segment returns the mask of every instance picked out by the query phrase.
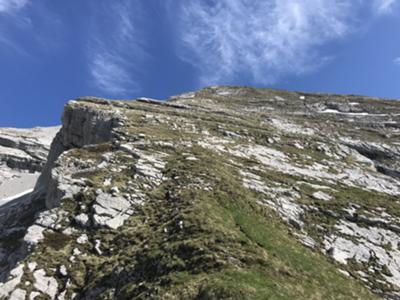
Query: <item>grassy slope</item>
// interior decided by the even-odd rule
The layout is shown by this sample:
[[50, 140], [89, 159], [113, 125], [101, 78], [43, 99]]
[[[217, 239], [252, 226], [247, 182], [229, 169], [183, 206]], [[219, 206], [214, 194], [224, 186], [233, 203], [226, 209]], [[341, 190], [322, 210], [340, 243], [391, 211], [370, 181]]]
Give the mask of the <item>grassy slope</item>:
[[[272, 212], [257, 205], [255, 196], [243, 187], [234, 175], [236, 170], [221, 158], [206, 152], [202, 149], [197, 149], [195, 155], [202, 160], [193, 162], [184, 161], [178, 153], [170, 160], [167, 175], [179, 178], [166, 183], [156, 192], [160, 202], [149, 203], [144, 212], [151, 221], [150, 227], [145, 229], [152, 231], [152, 238], [146, 242], [147, 249], [136, 253], [139, 263], [132, 273], [141, 275], [135, 283], [127, 283], [123, 294], [126, 298], [155, 295], [165, 298], [230, 299], [368, 299], [375, 298], [353, 280], [343, 277], [324, 257], [305, 248], [291, 238], [285, 228]], [[206, 192], [193, 188], [193, 179], [217, 182], [212, 191]], [[182, 230], [177, 229], [177, 221], [182, 219], [184, 226]], [[167, 235], [162, 228], [168, 228]], [[138, 281], [142, 281], [139, 288]], [[165, 199], [166, 194], [170, 195]]]
[[[190, 150], [200, 160], [196, 161], [185, 160], [181, 152], [188, 152], [186, 147], [171, 154], [165, 173], [169, 179], [158, 188], [150, 192], [151, 200], [119, 230], [94, 230], [88, 233], [91, 240], [102, 239], [102, 251], [110, 250], [110, 255], [97, 256], [87, 245], [86, 255], [76, 262], [70, 275], [76, 290], [88, 292], [94, 289], [103, 289], [103, 294], [98, 299], [109, 299], [115, 297], [119, 299], [327, 299], [375, 299], [373, 295], [354, 280], [344, 277], [327, 258], [304, 247], [291, 237], [286, 228], [273, 212], [256, 204], [257, 196], [242, 186], [236, 169], [226, 159], [199, 147], [195, 147]], [[35, 260], [51, 269], [62, 263], [68, 265], [67, 259], [74, 246], [73, 239], [55, 235], [48, 235], [36, 252], [39, 256]], [[94, 195], [89, 193], [76, 199], [80, 204], [92, 202]], [[67, 200], [62, 206], [72, 212], [79, 206]], [[213, 186], [207, 192], [199, 188], [209, 183]], [[184, 226], [179, 226], [181, 220]]]
[[[190, 174], [182, 174], [180, 178], [198, 178], [200, 174], [208, 174], [209, 179], [217, 179], [218, 183], [214, 188], [213, 192], [205, 193], [201, 191], [184, 194], [181, 200], [192, 204], [192, 211], [185, 216], [190, 224], [195, 224], [195, 230], [202, 228], [200, 238], [194, 240], [199, 247], [210, 248], [210, 252], [216, 254], [216, 261], [221, 260], [221, 266], [212, 268], [212, 273], [202, 272], [193, 278], [189, 275], [181, 274], [178, 278], [177, 287], [172, 289], [178, 296], [183, 286], [189, 289], [192, 285], [195, 291], [200, 286], [199, 299], [221, 298], [272, 299], [344, 299], [352, 298], [369, 299], [373, 297], [354, 282], [349, 280], [336, 271], [332, 265], [326, 261], [325, 257], [305, 249], [290, 237], [284, 227], [271, 212], [258, 206], [254, 195], [245, 190], [233, 174], [235, 170], [223, 161], [221, 157], [216, 157], [201, 151], [202, 161], [191, 163], [190, 167], [182, 165], [178, 167]], [[170, 164], [176, 167], [180, 163], [177, 155], [176, 160]], [[190, 233], [187, 242], [191, 242], [194, 236]], [[211, 244], [206, 246], [211, 239]]]
[[[158, 189], [147, 192], [150, 200], [118, 230], [100, 229], [88, 231], [90, 245], [80, 247], [86, 254], [75, 263], [70, 274], [72, 285], [78, 291], [103, 290], [101, 299], [146, 299], [150, 298], [161, 299], [376, 299], [373, 295], [355, 280], [340, 274], [329, 259], [304, 247], [294, 239], [274, 212], [257, 204], [257, 195], [243, 187], [237, 168], [230, 163], [228, 159], [200, 147], [181, 147], [177, 149], [162, 149], [170, 154], [165, 174], [166, 180]], [[70, 265], [67, 260], [76, 244], [73, 238], [47, 235], [45, 241], [38, 246], [36, 261], [50, 269], [63, 264]], [[93, 189], [71, 201], [64, 201], [63, 208], [73, 214], [79, 214], [79, 205], [92, 203], [95, 196], [94, 191], [104, 178], [101, 174], [86, 174], [94, 183]], [[141, 126], [135, 112], [130, 133], [145, 133], [148, 138], [171, 140], [176, 138], [175, 133], [163, 127]], [[104, 256], [95, 255], [92, 247], [96, 239], [101, 239]], [[93, 159], [108, 149], [102, 149], [94, 155], [81, 148], [79, 156]], [[127, 185], [131, 174], [120, 174], [119, 186]], [[197, 157], [198, 161], [188, 161], [183, 154], [190, 152]], [[206, 191], [204, 187], [210, 185], [210, 189]]]

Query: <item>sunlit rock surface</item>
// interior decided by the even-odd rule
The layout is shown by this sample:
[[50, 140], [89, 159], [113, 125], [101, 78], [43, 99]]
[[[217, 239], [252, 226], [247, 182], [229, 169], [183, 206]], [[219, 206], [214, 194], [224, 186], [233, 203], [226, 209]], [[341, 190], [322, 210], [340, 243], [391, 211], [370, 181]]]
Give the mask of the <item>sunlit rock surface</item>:
[[4, 200], [33, 189], [46, 161], [50, 146], [53, 139], [60, 127], [37, 127], [39, 128], [27, 129], [5, 128], [0, 128], [0, 206]]
[[158, 299], [399, 299], [400, 295], [400, 103], [393, 101], [346, 95], [312, 94], [238, 87], [213, 87], [176, 96], [165, 102], [143, 97], [134, 101], [112, 101], [94, 98], [82, 98], [69, 102], [65, 108], [62, 127], [53, 142], [48, 159], [31, 198], [19, 200], [16, 205], [25, 204], [24, 214], [18, 215], [12, 206], [2, 210], [4, 215], [0, 241], [1, 277], [0, 298], [17, 299]]

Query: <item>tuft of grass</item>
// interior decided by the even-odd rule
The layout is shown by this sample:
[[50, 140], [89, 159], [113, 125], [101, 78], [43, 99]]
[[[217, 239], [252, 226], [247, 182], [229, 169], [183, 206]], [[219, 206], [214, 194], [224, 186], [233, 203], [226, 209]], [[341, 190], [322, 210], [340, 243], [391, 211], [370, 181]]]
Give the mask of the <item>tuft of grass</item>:
[[45, 234], [45, 238], [44, 243], [49, 247], [57, 251], [62, 249], [71, 241], [71, 237], [62, 233], [54, 232], [46, 232]]

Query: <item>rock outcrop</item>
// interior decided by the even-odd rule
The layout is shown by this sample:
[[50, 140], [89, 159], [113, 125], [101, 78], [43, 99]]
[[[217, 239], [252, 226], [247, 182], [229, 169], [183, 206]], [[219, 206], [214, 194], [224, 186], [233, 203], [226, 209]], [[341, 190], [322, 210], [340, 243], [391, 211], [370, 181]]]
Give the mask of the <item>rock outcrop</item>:
[[171, 98], [165, 102], [144, 98], [133, 101], [111, 101], [93, 98], [82, 98], [67, 104], [63, 118], [63, 126], [52, 143], [49, 158], [35, 189], [35, 207], [31, 207], [31, 214], [17, 224], [9, 222], [1, 234], [3, 257], [14, 255], [1, 263], [9, 265], [1, 269], [0, 298], [11, 299], [187, 299], [308, 299], [312, 298], [335, 299], [400, 299], [400, 184], [398, 163], [400, 159], [400, 106], [398, 102], [355, 96], [314, 94], [236, 87], [213, 87]]
[[[55, 127], [26, 129], [6, 128], [0, 128], [0, 275], [0, 279], [4, 279], [9, 270], [13, 268], [20, 258], [25, 255], [25, 249], [20, 244], [19, 240], [30, 223], [26, 221], [32, 218], [41, 205], [34, 202], [32, 198], [32, 193], [38, 178], [46, 162], [52, 140], [61, 127]], [[12, 294], [15, 298], [22, 293], [15, 289]], [[15, 272], [19, 273], [18, 267]]]
[[10, 128], [0, 128], [0, 200], [14, 196], [19, 193], [30, 189], [34, 187], [36, 180], [43, 168], [46, 162], [51, 143], [59, 127], [49, 127], [45, 128], [22, 129]]
[[[52, 144], [48, 159], [41, 176], [36, 185], [35, 191], [43, 191], [40, 195], [46, 195], [46, 205], [50, 208], [59, 204], [59, 195], [57, 195], [57, 187], [59, 183], [55, 182], [57, 175], [51, 173], [54, 168], [55, 160], [64, 152], [70, 149], [82, 147], [86, 145], [97, 144], [111, 140], [113, 133], [113, 129], [121, 124], [123, 118], [117, 107], [112, 106], [110, 101], [106, 100], [97, 99], [98, 103], [102, 103], [104, 109], [100, 109], [95, 105], [88, 105], [84, 106], [78, 105], [76, 101], [70, 101], [65, 108], [62, 120], [63, 126], [56, 136]], [[83, 98], [88, 104], [95, 100], [91, 98]]]

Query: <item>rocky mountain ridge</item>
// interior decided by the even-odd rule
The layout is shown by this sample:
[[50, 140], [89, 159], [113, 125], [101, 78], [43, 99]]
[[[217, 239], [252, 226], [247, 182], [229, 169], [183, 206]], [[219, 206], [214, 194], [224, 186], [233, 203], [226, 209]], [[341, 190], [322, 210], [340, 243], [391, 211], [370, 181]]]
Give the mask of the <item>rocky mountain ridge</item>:
[[7, 210], [2, 221], [0, 298], [11, 299], [206, 299], [283, 299], [298, 298], [349, 299], [400, 298], [400, 164], [400, 103], [358, 96], [314, 94], [236, 87], [213, 87], [171, 98], [166, 102], [143, 98], [132, 101], [114, 101], [87, 97], [68, 102], [63, 117], [63, 126], [53, 141], [47, 162], [27, 206], [11, 213]]

